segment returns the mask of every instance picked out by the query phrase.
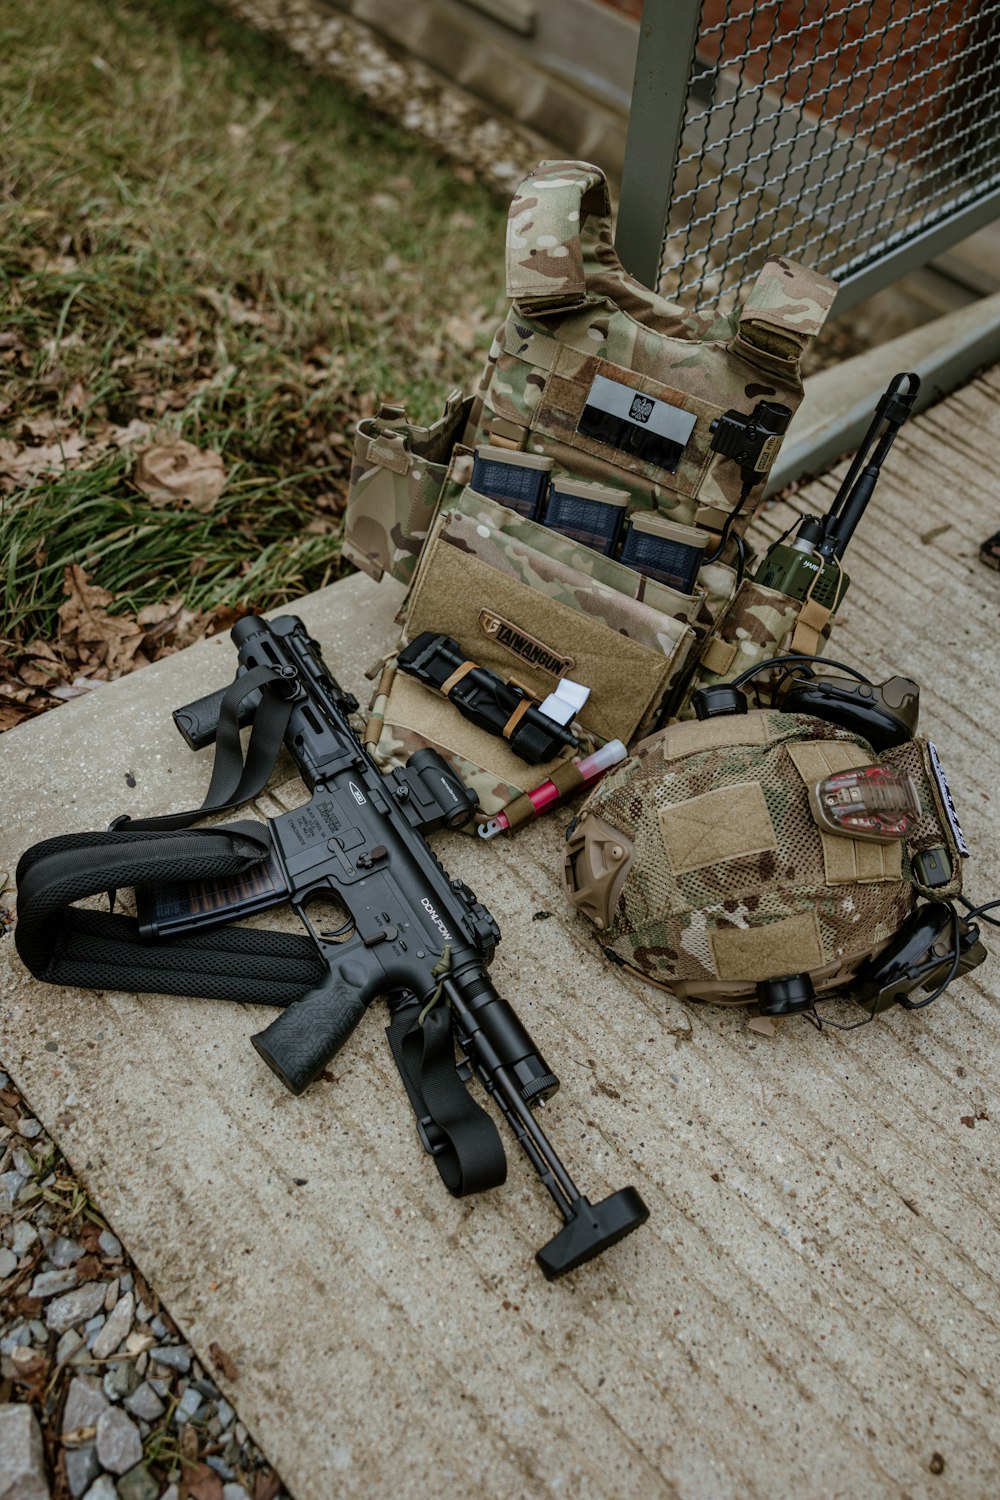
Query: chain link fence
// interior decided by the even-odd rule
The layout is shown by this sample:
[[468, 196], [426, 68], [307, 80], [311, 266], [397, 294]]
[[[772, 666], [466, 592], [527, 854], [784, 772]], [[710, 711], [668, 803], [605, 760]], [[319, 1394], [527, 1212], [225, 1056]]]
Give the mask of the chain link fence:
[[[1000, 206], [1000, 0], [808, 0], [796, 6], [769, 0], [662, 0], [659, 98], [639, 102], [638, 131], [630, 132], [629, 153], [644, 152], [655, 117], [668, 146], [655, 160], [666, 176], [659, 221], [647, 214], [644, 233], [649, 241], [651, 222], [662, 231], [654, 270], [647, 243], [644, 279], [691, 307], [703, 308], [731, 300], [769, 254], [788, 253], [840, 282], [839, 309], [903, 273], [994, 216]], [[686, 68], [686, 87], [663, 90], [662, 67]], [[665, 50], [689, 35], [694, 48], [682, 62]], [[622, 211], [628, 215], [629, 163], [625, 166]], [[659, 4], [647, 0], [647, 18], [654, 32]]]

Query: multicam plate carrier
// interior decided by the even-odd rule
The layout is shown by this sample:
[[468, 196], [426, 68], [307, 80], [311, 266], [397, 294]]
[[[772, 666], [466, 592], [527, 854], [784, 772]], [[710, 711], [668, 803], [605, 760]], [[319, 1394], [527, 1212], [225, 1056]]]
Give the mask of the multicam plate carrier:
[[[358, 425], [346, 526], [344, 555], [376, 579], [387, 572], [410, 587], [400, 615], [407, 640], [425, 628], [447, 632], [475, 659], [544, 698], [563, 671], [592, 688], [580, 723], [593, 738], [632, 740], [659, 722], [684, 714], [689, 680], [719, 680], [732, 668], [743, 627], [734, 615], [736, 545], [763, 496], [764, 471], [748, 493], [738, 461], [713, 449], [713, 424], [728, 411], [749, 415], [762, 400], [795, 410], [803, 397], [798, 363], [809, 339], [819, 331], [834, 299], [834, 283], [780, 257], [766, 261], [742, 306], [732, 314], [688, 312], [639, 284], [624, 271], [614, 249], [607, 182], [599, 168], [580, 162], [545, 162], [521, 186], [510, 208], [505, 282], [511, 302], [474, 397], [452, 394], [440, 419], [425, 429], [408, 423], [402, 408], [387, 406]], [[480, 445], [547, 456], [555, 474], [599, 482], [627, 493], [627, 513], [646, 511], [718, 535], [743, 498], [719, 559], [701, 566], [693, 593], [680, 593], [476, 493], [470, 486], [474, 447]], [[449, 705], [395, 674], [390, 663], [378, 688], [366, 739], [383, 762], [391, 763], [422, 743], [441, 749], [480, 792], [484, 815], [493, 814], [544, 775], [546, 767], [527, 769], [504, 745], [461, 721]], [[796, 623], [782, 595], [779, 609], [766, 599], [748, 600], [753, 638], [764, 655], [780, 651]], [[658, 428], [651, 442], [639, 429]]]

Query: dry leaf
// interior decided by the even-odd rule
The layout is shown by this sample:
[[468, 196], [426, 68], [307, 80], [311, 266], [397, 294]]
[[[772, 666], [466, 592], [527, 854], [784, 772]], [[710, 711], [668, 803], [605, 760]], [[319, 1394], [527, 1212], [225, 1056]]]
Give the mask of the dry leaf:
[[65, 433], [57, 443], [28, 446], [8, 440], [0, 440], [0, 489], [8, 491], [30, 484], [43, 473], [62, 471], [87, 448], [87, 441], [78, 433]]
[[149, 438], [153, 430], [151, 424], [140, 419], [134, 419], [125, 427], [110, 425], [102, 435], [108, 445], [119, 449], [127, 445], [134, 445]]
[[185, 503], [202, 513], [209, 513], [213, 510], [225, 486], [227, 476], [221, 456], [213, 451], [201, 450], [183, 439], [174, 438], [137, 449], [138, 462], [133, 479], [135, 486], [158, 508]]
[[101, 679], [89, 680], [78, 677], [70, 684], [62, 684], [45, 689], [50, 697], [60, 701], [68, 701], [73, 698], [80, 696], [102, 685]]
[[216, 312], [219, 316], [225, 318], [233, 327], [243, 325], [262, 326], [273, 332], [279, 331], [280, 320], [273, 312], [264, 311], [230, 294], [225, 294], [205, 285], [197, 289], [199, 294]]
[[111, 675], [119, 675], [132, 669], [143, 640], [143, 632], [133, 617], [111, 616], [106, 607], [113, 602], [113, 596], [109, 591], [90, 584], [84, 569], [75, 563], [66, 568], [64, 585], [68, 598], [59, 610], [60, 626], [58, 643], [67, 656], [77, 656], [86, 668], [106, 668]]
[[223, 1489], [222, 1479], [212, 1469], [199, 1461], [193, 1468], [183, 1467], [180, 1493], [182, 1497], [186, 1494], [193, 1500], [221, 1500]]
[[236, 1381], [239, 1376], [239, 1371], [231, 1355], [214, 1340], [209, 1346], [209, 1353], [215, 1366], [219, 1370], [231, 1381]]

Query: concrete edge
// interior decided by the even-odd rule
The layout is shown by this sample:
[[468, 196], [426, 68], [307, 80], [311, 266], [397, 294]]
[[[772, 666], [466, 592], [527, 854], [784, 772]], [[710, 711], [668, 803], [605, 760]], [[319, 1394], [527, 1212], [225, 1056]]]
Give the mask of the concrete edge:
[[1000, 359], [1000, 291], [981, 299], [806, 379], [805, 398], [769, 479], [766, 494], [775, 494], [803, 476], [820, 474], [858, 445], [872, 418], [876, 401], [894, 374], [911, 369], [921, 377], [921, 388], [913, 409], [916, 414], [941, 400], [970, 378], [975, 371]]

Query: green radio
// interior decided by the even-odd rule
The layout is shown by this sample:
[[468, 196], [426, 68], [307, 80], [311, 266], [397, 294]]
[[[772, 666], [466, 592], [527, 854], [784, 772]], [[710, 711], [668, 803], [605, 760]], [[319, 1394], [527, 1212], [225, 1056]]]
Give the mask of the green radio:
[[870, 500], [883, 463], [895, 437], [912, 408], [920, 383], [916, 373], [897, 374], [879, 401], [874, 416], [864, 440], [825, 517], [803, 516], [792, 541], [782, 537], [770, 547], [754, 575], [758, 583], [800, 601], [810, 598], [834, 613], [844, 598], [850, 581], [839, 561]]

